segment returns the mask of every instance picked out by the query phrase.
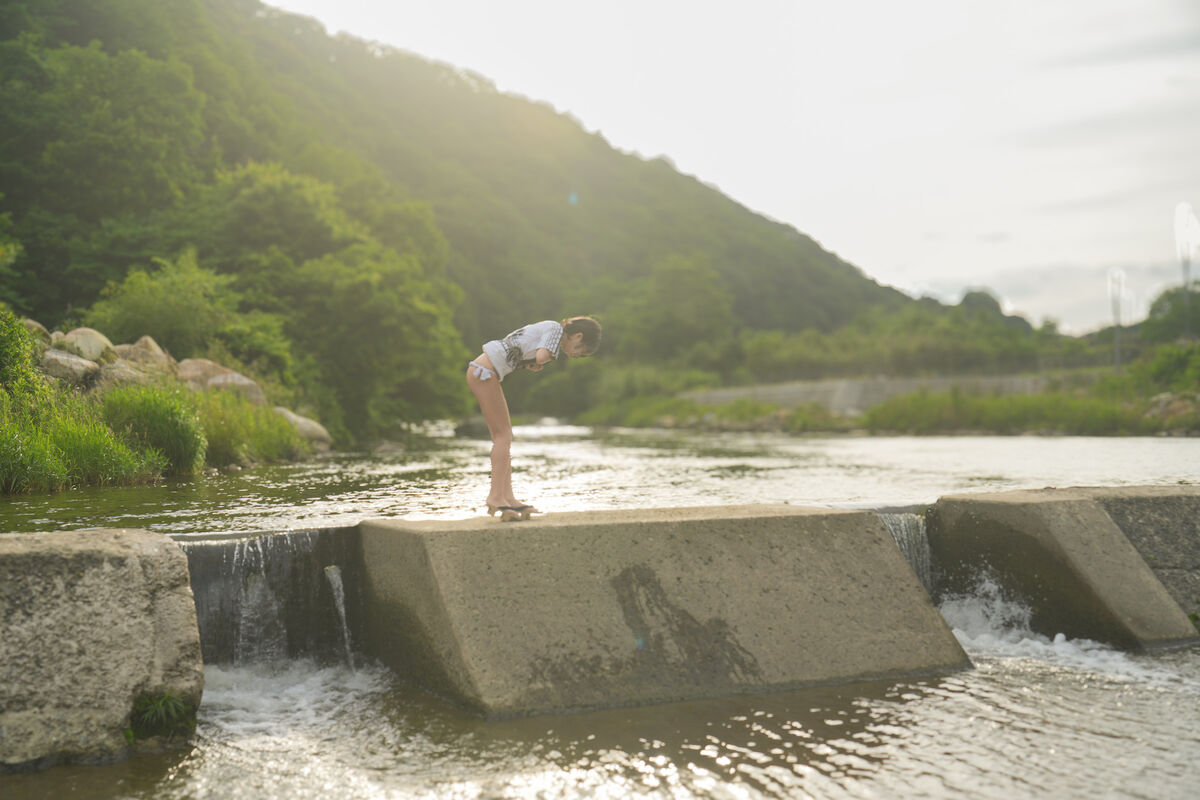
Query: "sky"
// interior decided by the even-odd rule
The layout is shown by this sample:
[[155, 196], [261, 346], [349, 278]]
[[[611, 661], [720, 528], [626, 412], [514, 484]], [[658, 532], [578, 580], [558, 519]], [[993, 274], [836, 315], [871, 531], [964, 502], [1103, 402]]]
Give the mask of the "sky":
[[1200, 0], [604, 0], [268, 0], [268, 4], [318, 19], [328, 31], [376, 41], [478, 73], [502, 91], [549, 103], [619, 149], [651, 158], [659, 156], [758, 213], [793, 226], [883, 284], [956, 303], [967, 290], [985, 288], [1036, 325], [1051, 319], [1065, 332], [1080, 334], [1114, 322], [1110, 286], [1124, 284], [1118, 308], [1123, 324], [1142, 319], [1156, 294], [1183, 279], [1174, 236], [1175, 209], [1181, 201], [1200, 208]]

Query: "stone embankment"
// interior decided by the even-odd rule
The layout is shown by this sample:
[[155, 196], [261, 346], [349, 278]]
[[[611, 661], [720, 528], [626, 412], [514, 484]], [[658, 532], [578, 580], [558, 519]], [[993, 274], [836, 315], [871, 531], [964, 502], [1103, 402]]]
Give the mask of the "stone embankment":
[[[50, 332], [37, 321], [26, 319], [24, 323], [38, 347], [40, 370], [48, 376], [87, 392], [102, 393], [113, 387], [126, 384], [150, 384], [167, 380], [179, 381], [196, 390], [230, 390], [258, 405], [266, 405], [268, 401], [261, 387], [252, 379], [208, 359], [194, 358], [177, 361], [149, 336], [142, 336], [136, 343], [113, 345], [105, 335], [91, 328], [77, 328], [64, 334], [60, 331]], [[302, 437], [319, 452], [329, 450], [331, 443], [330, 435], [321, 423], [278, 405], [275, 410], [287, 419]]]
[[169, 693], [194, 714], [204, 689], [201, 649], [186, 557], [177, 545], [163, 535], [137, 530], [99, 530], [35, 534], [0, 534], [0, 772], [63, 763], [102, 763], [123, 759], [131, 749], [132, 710], [140, 698], [160, 698]]

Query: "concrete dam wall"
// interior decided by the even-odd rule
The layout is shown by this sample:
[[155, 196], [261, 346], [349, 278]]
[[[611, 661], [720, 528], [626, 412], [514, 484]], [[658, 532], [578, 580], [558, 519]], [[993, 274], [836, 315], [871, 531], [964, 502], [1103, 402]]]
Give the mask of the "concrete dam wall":
[[[791, 689], [816, 684], [941, 674], [972, 666], [881, 517], [874, 512], [785, 506], [737, 506], [554, 514], [527, 522], [374, 520], [352, 528], [188, 540], [184, 549], [159, 533], [120, 531], [0, 535], [0, 769], [121, 758], [132, 696], [167, 691], [198, 701], [202, 683], [200, 652], [209, 661], [303, 658], [352, 658], [351, 647], [491, 718]], [[1033, 629], [1142, 649], [1196, 644], [1200, 604], [1200, 486], [1046, 490], [942, 497], [925, 515], [937, 594], [966, 590], [985, 571], [1031, 608]]]
[[1192, 486], [1052, 489], [941, 497], [927, 514], [929, 547], [943, 575], [945, 591], [965, 591], [980, 572], [990, 572], [1011, 592], [1030, 605], [1033, 629], [1050, 636], [1063, 633], [1072, 638], [1089, 638], [1129, 649], [1149, 649], [1197, 642], [1197, 629], [1192, 620], [1200, 618], [1200, 488]]
[[391, 667], [450, 693], [487, 716], [543, 713], [764, 691], [847, 680], [925, 675], [969, 667], [968, 659], [876, 513], [783, 506], [744, 506], [557, 514], [515, 525], [480, 519], [457, 522], [370, 521], [361, 525], [369, 649]]

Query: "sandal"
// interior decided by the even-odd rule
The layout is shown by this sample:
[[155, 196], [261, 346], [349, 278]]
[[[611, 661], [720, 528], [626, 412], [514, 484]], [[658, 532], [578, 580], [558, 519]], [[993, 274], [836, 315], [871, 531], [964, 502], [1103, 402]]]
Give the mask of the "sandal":
[[522, 521], [530, 519], [531, 514], [538, 511], [532, 506], [527, 504], [518, 506], [494, 506], [488, 503], [487, 508], [489, 517], [493, 516], [499, 513], [501, 521]]
[[536, 508], [531, 505], [526, 504], [521, 506], [510, 507], [512, 511], [519, 515], [521, 520], [529, 520], [532, 513], [541, 513]]

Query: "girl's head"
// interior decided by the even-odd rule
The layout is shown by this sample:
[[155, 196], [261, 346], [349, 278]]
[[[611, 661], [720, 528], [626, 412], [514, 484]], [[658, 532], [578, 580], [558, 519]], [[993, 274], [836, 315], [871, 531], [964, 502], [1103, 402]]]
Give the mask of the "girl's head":
[[562, 352], [568, 356], [575, 357], [592, 355], [598, 348], [601, 340], [601, 326], [595, 319], [585, 316], [578, 316], [562, 320], [563, 330], [563, 344], [561, 348]]

